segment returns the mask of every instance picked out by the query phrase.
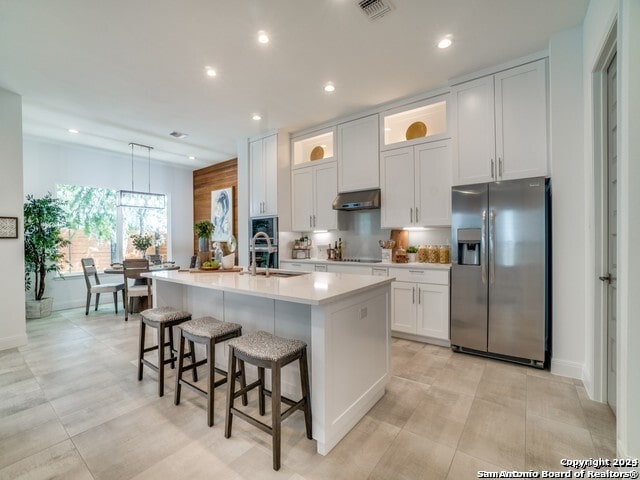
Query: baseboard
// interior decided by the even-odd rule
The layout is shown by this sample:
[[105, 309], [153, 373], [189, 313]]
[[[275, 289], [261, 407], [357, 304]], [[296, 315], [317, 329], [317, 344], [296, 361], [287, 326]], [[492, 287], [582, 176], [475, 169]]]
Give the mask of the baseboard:
[[393, 331], [391, 333], [391, 337], [397, 338], [431, 344], [449, 348], [451, 344], [449, 340], [437, 339], [438, 338], [429, 337], [401, 332]]
[[23, 346], [27, 344], [27, 337], [26, 332], [25, 334], [17, 335], [9, 337], [4, 338], [0, 338], [0, 351], [18, 347]]
[[591, 400], [602, 402], [602, 399], [595, 398], [596, 396], [594, 390], [593, 378], [591, 373], [585, 366], [582, 371], [581, 378], [587, 394]]
[[584, 365], [580, 363], [555, 358], [551, 358], [551, 367], [550, 369], [552, 374], [567, 377], [583, 380]]

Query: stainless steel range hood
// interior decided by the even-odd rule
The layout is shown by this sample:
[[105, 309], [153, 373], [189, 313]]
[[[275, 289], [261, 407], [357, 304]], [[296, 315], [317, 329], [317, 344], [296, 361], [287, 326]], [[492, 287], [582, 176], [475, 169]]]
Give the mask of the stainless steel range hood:
[[344, 210], [348, 211], [370, 209], [380, 209], [380, 189], [372, 189], [370, 190], [366, 190], [353, 192], [339, 193], [332, 203], [333, 210]]

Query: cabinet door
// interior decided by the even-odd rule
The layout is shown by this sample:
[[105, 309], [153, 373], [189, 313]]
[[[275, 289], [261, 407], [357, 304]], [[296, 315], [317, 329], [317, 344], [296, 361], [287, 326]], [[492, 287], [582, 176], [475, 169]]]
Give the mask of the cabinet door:
[[413, 147], [406, 147], [381, 153], [381, 228], [390, 228], [414, 225], [414, 152]]
[[414, 147], [415, 151], [415, 224], [422, 226], [446, 226], [451, 224], [451, 165], [450, 150], [448, 141], [441, 141]]
[[249, 143], [249, 149], [250, 205], [250, 217], [264, 215], [265, 189], [265, 175], [263, 151], [263, 140], [259, 140]]
[[333, 230], [337, 229], [337, 212], [332, 208], [332, 204], [337, 194], [337, 168], [336, 161], [322, 165], [314, 166], [314, 193], [315, 203], [313, 223], [313, 228], [320, 230]]
[[280, 268], [284, 270], [303, 271], [309, 272], [314, 270], [314, 263], [308, 263], [296, 262], [281, 260], [280, 263]]
[[278, 164], [277, 135], [273, 135], [263, 139], [263, 171], [265, 186], [263, 212], [266, 215], [277, 215], [277, 192], [278, 184], [277, 180]]
[[378, 115], [376, 114], [338, 125], [337, 132], [338, 191], [343, 192], [375, 188], [379, 188], [379, 140]]
[[449, 287], [444, 285], [422, 284], [417, 284], [417, 291], [416, 295], [417, 307], [417, 319], [416, 334], [445, 340], [449, 340]]
[[547, 105], [546, 82], [546, 60], [542, 59], [495, 75], [496, 146], [498, 179], [502, 180], [546, 176], [547, 172]]
[[297, 169], [292, 172], [292, 227], [294, 231], [312, 231], [313, 209], [313, 167], [305, 167], [307, 168]]
[[415, 334], [416, 332], [416, 284], [404, 282], [392, 282], [391, 287], [391, 304], [392, 312], [391, 329], [396, 331]]
[[495, 137], [494, 114], [494, 94], [493, 75], [472, 81], [456, 86], [453, 91], [454, 105], [454, 136], [455, 140], [454, 163], [454, 185], [489, 182], [495, 179]]

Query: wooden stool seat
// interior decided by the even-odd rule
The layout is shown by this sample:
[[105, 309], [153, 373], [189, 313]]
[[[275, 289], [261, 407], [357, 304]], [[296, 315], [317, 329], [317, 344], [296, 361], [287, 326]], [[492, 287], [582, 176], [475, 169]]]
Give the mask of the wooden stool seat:
[[[225, 424], [225, 438], [231, 437], [233, 415], [237, 416], [272, 436], [273, 470], [280, 470], [281, 444], [281, 422], [297, 410], [302, 410], [304, 414], [307, 439], [312, 437], [311, 409], [307, 363], [307, 344], [299, 340], [282, 338], [263, 331], [259, 331], [229, 341], [229, 359]], [[268, 425], [234, 407], [234, 399], [258, 387], [259, 415], [265, 415], [265, 395], [271, 396], [272, 404], [272, 423]], [[299, 360], [302, 397], [298, 402], [281, 395], [281, 368], [295, 360]], [[234, 380], [236, 361], [244, 362], [254, 365], [258, 368], [258, 380], [236, 392]], [[265, 389], [265, 368], [271, 369], [272, 375], [271, 390]], [[282, 413], [280, 403], [284, 403], [290, 407]]]
[[[173, 331], [173, 327], [178, 325], [191, 319], [191, 313], [175, 309], [171, 307], [157, 307], [141, 311], [138, 365], [138, 380], [141, 381], [143, 377], [143, 366], [147, 366], [158, 373], [158, 393], [161, 398], [164, 394], [164, 365], [170, 362], [172, 370], [175, 367], [175, 363], [177, 350], [174, 348]], [[147, 326], [158, 329], [158, 340], [157, 345], [151, 347], [145, 348], [145, 338]], [[158, 364], [156, 365], [143, 357], [148, 352], [158, 350]], [[190, 341], [190, 353], [186, 356], [190, 357], [192, 363], [196, 363], [194, 344]], [[165, 360], [165, 347], [169, 345], [169, 358]], [[165, 342], [165, 332], [167, 328], [169, 331], [169, 342]], [[197, 382], [197, 371], [194, 367], [193, 372], [193, 379]]]
[[[211, 317], [203, 317], [182, 323], [179, 327], [181, 332], [178, 355], [178, 366], [174, 399], [174, 404], [179, 406], [182, 384], [207, 399], [208, 426], [212, 426], [214, 422], [213, 410], [214, 406], [214, 392], [215, 388], [227, 382], [227, 372], [215, 366], [215, 344], [242, 336], [242, 328], [239, 324], [221, 321]], [[209, 375], [208, 382], [208, 390], [206, 391], [191, 383], [183, 378], [184, 372], [201, 366], [207, 363]], [[185, 339], [190, 341], [192, 346], [195, 343], [206, 345], [206, 358], [196, 362], [192, 361], [190, 365], [184, 366], [183, 360], [185, 356], [184, 349]], [[244, 363], [241, 362], [239, 371], [234, 378], [239, 377], [241, 389], [246, 386], [244, 370]], [[225, 376], [215, 382], [215, 372]], [[244, 393], [243, 404], [247, 406], [247, 397]]]

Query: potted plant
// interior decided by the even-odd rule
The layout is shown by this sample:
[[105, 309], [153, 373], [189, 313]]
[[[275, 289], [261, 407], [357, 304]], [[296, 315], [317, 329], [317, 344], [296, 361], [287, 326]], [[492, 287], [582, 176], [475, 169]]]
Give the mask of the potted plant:
[[416, 246], [408, 246], [406, 252], [407, 252], [408, 262], [411, 263], [416, 263], [417, 259], [417, 255], [418, 249]]
[[198, 237], [198, 250], [201, 252], [208, 252], [210, 239], [214, 231], [214, 226], [212, 222], [208, 220], [204, 220], [199, 222], [194, 225], [195, 230]]
[[146, 250], [153, 245], [153, 238], [150, 234], [147, 233], [143, 234], [135, 234], [129, 235], [136, 250], [140, 251], [141, 255], [141, 258], [146, 258]]
[[51, 314], [53, 301], [53, 297], [44, 297], [46, 276], [48, 272], [55, 272], [60, 273], [60, 262], [65, 258], [61, 250], [71, 242], [61, 237], [60, 231], [66, 224], [64, 202], [49, 193], [41, 198], [36, 198], [32, 195], [27, 195], [24, 207], [25, 288], [28, 292], [33, 286], [34, 300], [26, 300], [26, 318], [29, 319], [45, 317]]

